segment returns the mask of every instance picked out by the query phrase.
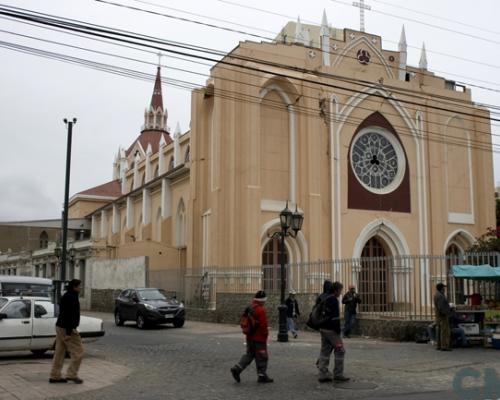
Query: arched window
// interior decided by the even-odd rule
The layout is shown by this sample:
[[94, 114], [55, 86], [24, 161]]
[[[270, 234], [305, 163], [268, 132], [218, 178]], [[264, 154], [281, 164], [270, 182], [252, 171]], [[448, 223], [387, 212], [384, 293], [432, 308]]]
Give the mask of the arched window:
[[[273, 238], [268, 241], [263, 250], [262, 255], [262, 273], [263, 271], [262, 286], [263, 290], [270, 293], [279, 293], [281, 286], [281, 270], [280, 247], [279, 239]], [[285, 246], [284, 262], [285, 266], [289, 263], [289, 254]], [[285, 269], [285, 287], [289, 286], [287, 282], [286, 267]]]
[[153, 177], [156, 178], [159, 176], [159, 166], [158, 164], [155, 168]]
[[171, 157], [169, 162], [168, 169], [169, 171], [173, 169], [174, 167], [174, 159], [175, 158]]
[[178, 206], [177, 210], [176, 221], [176, 244], [178, 247], [182, 247], [186, 245], [186, 211], [183, 199], [181, 199]]
[[188, 145], [185, 153], [184, 162], [186, 163], [190, 161], [190, 146]]
[[40, 235], [39, 240], [40, 247], [41, 249], [49, 247], [48, 246], [48, 235], [46, 231], [42, 231]]
[[363, 301], [360, 307], [362, 311], [369, 312], [379, 312], [392, 311], [392, 305], [390, 301], [389, 262], [385, 244], [377, 237], [372, 237], [365, 245], [362, 252], [360, 261], [361, 267], [359, 278], [359, 292]]

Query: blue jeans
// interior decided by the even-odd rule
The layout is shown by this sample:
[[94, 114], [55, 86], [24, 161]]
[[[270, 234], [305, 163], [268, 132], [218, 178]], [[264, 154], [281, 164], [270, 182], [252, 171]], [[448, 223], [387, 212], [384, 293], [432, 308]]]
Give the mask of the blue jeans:
[[294, 318], [291, 318], [287, 317], [287, 330], [291, 332], [295, 337], [296, 334], [296, 329], [295, 322]]
[[349, 336], [356, 322], [356, 314], [348, 311], [345, 311], [344, 320], [345, 318], [344, 324], [344, 328], [343, 332], [344, 336]]

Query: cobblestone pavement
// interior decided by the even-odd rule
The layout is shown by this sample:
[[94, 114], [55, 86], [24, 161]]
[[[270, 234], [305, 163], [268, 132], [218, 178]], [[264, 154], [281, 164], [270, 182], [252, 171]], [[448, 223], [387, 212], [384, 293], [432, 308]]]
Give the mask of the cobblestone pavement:
[[[471, 367], [483, 373], [487, 367], [500, 372], [500, 351], [480, 348], [458, 349], [448, 353], [435, 351], [430, 345], [422, 344], [389, 342], [364, 338], [346, 339], [346, 374], [352, 378], [348, 384], [318, 384], [314, 362], [319, 352], [319, 335], [311, 332], [299, 332], [299, 338], [288, 343], [275, 342], [276, 332], [271, 332], [269, 375], [275, 379], [274, 384], [257, 385], [255, 368], [252, 364], [242, 375], [242, 382], [236, 385], [228, 370], [239, 358], [244, 351], [244, 342], [239, 327], [188, 321], [183, 328], [159, 327], [141, 331], [131, 323], [121, 327], [115, 327], [110, 314], [95, 314], [105, 320], [106, 336], [87, 346], [87, 356], [82, 365], [81, 377], [86, 381], [82, 386], [68, 385], [59, 392], [46, 392], [46, 380], [50, 359], [34, 360], [43, 364], [43, 378], [38, 382], [31, 382], [27, 378], [21, 386], [55, 398], [72, 394], [71, 399], [179, 399], [237, 399], [273, 398], [280, 399], [400, 399], [416, 400], [427, 399], [461, 399], [451, 390], [455, 373], [466, 367]], [[39, 365], [29, 363], [22, 368], [25, 374], [40, 374]], [[0, 354], [0, 390], [4, 387], [2, 379], [5, 370]], [[468, 384], [476, 385], [481, 381], [468, 379]], [[24, 362], [11, 359], [15, 366]], [[0, 400], [8, 399], [0, 391]]]

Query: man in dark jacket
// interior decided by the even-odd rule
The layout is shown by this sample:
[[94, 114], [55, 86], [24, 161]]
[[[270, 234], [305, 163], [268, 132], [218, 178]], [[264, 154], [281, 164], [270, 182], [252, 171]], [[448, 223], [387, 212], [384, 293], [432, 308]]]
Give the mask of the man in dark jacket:
[[[80, 292], [81, 281], [76, 278], [69, 282], [68, 289], [65, 294], [61, 297], [59, 305], [59, 315], [56, 324], [56, 342], [51, 373], [49, 383], [64, 383], [70, 380], [80, 385], [84, 381], [78, 377], [78, 372], [83, 356], [83, 348], [80, 335], [77, 330], [80, 320], [80, 305], [78, 297]], [[61, 373], [63, 366], [66, 352], [70, 352], [71, 360], [70, 365], [67, 371], [66, 378], [62, 378]]]
[[300, 314], [298, 303], [295, 297], [296, 293], [293, 289], [289, 293], [289, 297], [286, 299], [285, 303], [287, 307], [287, 330], [291, 332], [294, 338], [298, 336], [296, 331], [295, 320]]
[[[324, 310], [325, 320], [321, 325], [320, 333], [321, 335], [321, 349], [318, 367], [319, 369], [319, 382], [331, 382], [332, 380], [340, 382], [344, 382], [350, 379], [343, 375], [345, 350], [341, 336], [340, 313], [340, 305], [338, 299], [344, 286], [339, 282], [334, 282], [329, 290], [329, 293], [323, 293], [318, 299], [318, 301], [324, 301]], [[332, 351], [334, 352], [334, 370], [333, 377], [328, 368]]]
[[357, 305], [361, 303], [360, 296], [356, 292], [354, 285], [350, 285], [349, 290], [343, 297], [342, 302], [345, 306], [344, 311], [344, 324], [343, 337], [349, 338], [350, 333], [356, 321]]
[[267, 369], [268, 357], [267, 348], [268, 328], [266, 311], [263, 305], [267, 299], [265, 292], [261, 290], [256, 293], [251, 305], [254, 311], [253, 317], [256, 323], [256, 329], [254, 333], [246, 336], [246, 352], [241, 358], [239, 362], [230, 369], [232, 375], [236, 382], [240, 383], [240, 373], [255, 359], [259, 383], [271, 383], [274, 381], [267, 374]]
[[442, 283], [438, 283], [436, 286], [436, 292], [434, 296], [435, 315], [437, 330], [437, 350], [447, 351], [451, 351], [450, 335], [450, 330], [449, 319], [451, 314], [451, 310], [447, 299], [445, 295], [445, 290], [446, 286]]

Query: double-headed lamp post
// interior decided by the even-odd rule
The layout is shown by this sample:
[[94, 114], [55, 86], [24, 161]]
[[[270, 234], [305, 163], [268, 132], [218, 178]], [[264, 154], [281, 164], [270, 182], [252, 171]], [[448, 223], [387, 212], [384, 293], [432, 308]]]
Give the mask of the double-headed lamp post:
[[288, 200], [285, 207], [280, 214], [280, 226], [281, 230], [273, 233], [268, 237], [280, 239], [280, 248], [279, 252], [280, 260], [280, 276], [281, 280], [280, 293], [279, 319], [278, 342], [288, 342], [287, 323], [285, 297], [285, 288], [286, 284], [285, 275], [285, 238], [288, 236], [295, 238], [301, 229], [304, 217], [303, 214], [299, 213], [296, 206], [295, 213], [288, 209]]

